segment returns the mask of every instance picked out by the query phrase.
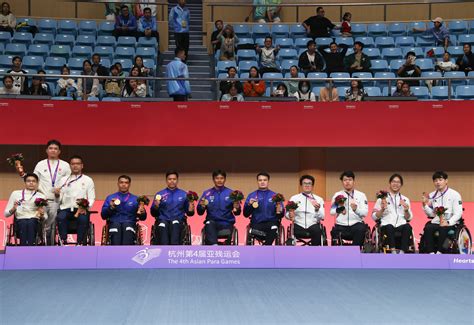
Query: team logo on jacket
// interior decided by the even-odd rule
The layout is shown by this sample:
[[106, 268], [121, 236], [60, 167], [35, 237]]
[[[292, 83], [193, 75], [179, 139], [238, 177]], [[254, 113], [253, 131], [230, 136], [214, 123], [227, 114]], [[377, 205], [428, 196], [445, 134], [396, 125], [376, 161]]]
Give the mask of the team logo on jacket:
[[163, 249], [159, 248], [155, 248], [149, 249], [150, 248], [145, 248], [145, 249], [138, 251], [132, 259], [135, 262], [141, 265], [145, 264], [151, 260], [156, 258], [160, 256]]

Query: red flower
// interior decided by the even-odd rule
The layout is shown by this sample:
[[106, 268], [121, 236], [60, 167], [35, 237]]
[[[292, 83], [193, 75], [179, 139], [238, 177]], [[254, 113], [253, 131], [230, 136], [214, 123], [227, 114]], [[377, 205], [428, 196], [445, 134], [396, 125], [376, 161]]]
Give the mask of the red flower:
[[282, 194], [278, 193], [272, 196], [272, 202], [277, 203], [284, 202], [285, 200], [284, 196]]
[[434, 209], [435, 214], [439, 217], [443, 216], [445, 214], [447, 210], [448, 209], [442, 206], [440, 206], [435, 208]]
[[287, 211], [288, 210], [296, 210], [298, 208], [299, 204], [299, 202], [289, 201], [288, 201], [285, 207]]
[[40, 198], [36, 198], [34, 202], [35, 206], [39, 207], [43, 207], [48, 206], [48, 201], [46, 199]]
[[381, 190], [376, 193], [376, 198], [378, 199], [382, 199], [387, 198], [388, 194], [388, 192], [384, 190]]
[[76, 202], [77, 206], [80, 208], [87, 210], [89, 208], [90, 204], [88, 200], [84, 198], [80, 199], [77, 199]]
[[24, 158], [22, 153], [14, 153], [16, 154], [12, 154], [8, 159], [7, 157], [7, 161], [11, 166], [15, 166], [15, 162], [18, 161], [24, 161]]
[[233, 190], [229, 196], [229, 197], [232, 202], [239, 202], [243, 200], [244, 199], [244, 195], [241, 191], [237, 190]]
[[344, 204], [347, 199], [344, 195], [338, 195], [335, 199], [335, 203], [340, 206], [344, 205]]
[[139, 204], [142, 203], [146, 206], [150, 203], [150, 199], [147, 196], [143, 195], [144, 196], [139, 196], [137, 199], [137, 201]]
[[187, 200], [190, 202], [197, 201], [199, 198], [197, 193], [192, 191], [188, 191], [186, 195]]

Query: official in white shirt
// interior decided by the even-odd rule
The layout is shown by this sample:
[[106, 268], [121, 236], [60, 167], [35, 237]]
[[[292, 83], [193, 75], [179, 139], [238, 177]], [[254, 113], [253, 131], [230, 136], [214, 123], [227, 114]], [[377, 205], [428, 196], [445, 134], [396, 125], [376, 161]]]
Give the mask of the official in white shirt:
[[296, 202], [299, 207], [295, 210], [287, 210], [285, 217], [294, 222], [294, 236], [297, 238], [310, 236], [311, 240], [310, 245], [315, 246], [321, 246], [321, 228], [320, 223], [324, 218], [325, 213], [324, 210], [324, 200], [320, 197], [312, 193], [316, 179], [310, 175], [302, 175], [299, 180], [302, 192], [291, 197], [290, 201]]
[[[333, 243], [340, 235], [344, 239], [352, 239], [352, 245], [362, 247], [364, 243], [365, 234], [369, 227], [362, 221], [368, 215], [368, 204], [366, 195], [363, 193], [354, 189], [355, 185], [355, 174], [351, 171], [346, 171], [341, 174], [340, 178], [344, 189], [341, 191], [335, 193], [332, 199], [332, 204], [330, 214], [336, 217], [336, 223], [331, 232]], [[340, 194], [346, 198], [344, 206], [340, 207], [336, 207], [335, 200]]]
[[[428, 195], [424, 194], [422, 198], [423, 208], [426, 215], [432, 220], [425, 225], [424, 232], [424, 241], [425, 247], [428, 253], [448, 253], [447, 246], [445, 242], [449, 231], [455, 231], [455, 227], [459, 222], [462, 216], [463, 210], [461, 195], [456, 191], [448, 187], [448, 176], [446, 172], [442, 171], [437, 171], [432, 175], [433, 182], [436, 190], [432, 192]], [[435, 214], [435, 207], [443, 207], [447, 209], [446, 213], [441, 218]], [[439, 233], [438, 239], [434, 236], [435, 232]], [[437, 241], [437, 245], [435, 245], [435, 241]]]
[[95, 199], [95, 190], [93, 180], [88, 176], [82, 173], [84, 165], [82, 157], [76, 155], [70, 158], [70, 167], [72, 172], [70, 176], [61, 183], [60, 190], [60, 209], [57, 215], [58, 232], [59, 232], [60, 239], [65, 246], [67, 243], [67, 232], [68, 226], [71, 220], [77, 219], [77, 245], [85, 245], [87, 237], [86, 234], [90, 219], [90, 212], [77, 206], [77, 199], [87, 199], [89, 202], [89, 208], [93, 206]]
[[35, 174], [29, 173], [24, 176], [25, 188], [22, 190], [12, 191], [4, 212], [4, 216], [7, 217], [14, 215], [18, 229], [17, 233], [20, 241], [20, 246], [32, 246], [36, 244], [37, 231], [40, 217], [47, 217], [44, 212], [44, 208], [38, 208], [35, 204], [35, 200], [39, 198], [45, 199], [45, 197], [42, 193], [38, 192], [38, 176]]
[[400, 253], [406, 253], [409, 249], [410, 241], [410, 237], [412, 233], [412, 228], [408, 222], [413, 218], [413, 215], [410, 206], [410, 200], [405, 196], [400, 193], [401, 188], [403, 185], [403, 179], [401, 175], [397, 174], [393, 174], [389, 179], [389, 186], [390, 186], [387, 197], [382, 199], [379, 198], [375, 203], [372, 215], [373, 220], [380, 223], [381, 237], [386, 236], [389, 249], [394, 253], [396, 253], [396, 245], [395, 232], [401, 232], [401, 238]]
[[69, 164], [65, 161], [58, 159], [61, 152], [61, 143], [57, 140], [49, 140], [46, 146], [46, 150], [47, 158], [37, 163], [34, 172], [39, 178], [39, 191], [44, 194], [48, 201], [48, 205], [46, 209], [47, 218], [45, 223], [48, 245], [54, 242], [54, 238], [51, 238], [51, 226], [54, 224], [59, 207], [60, 189], [61, 184], [70, 176], [71, 172]]

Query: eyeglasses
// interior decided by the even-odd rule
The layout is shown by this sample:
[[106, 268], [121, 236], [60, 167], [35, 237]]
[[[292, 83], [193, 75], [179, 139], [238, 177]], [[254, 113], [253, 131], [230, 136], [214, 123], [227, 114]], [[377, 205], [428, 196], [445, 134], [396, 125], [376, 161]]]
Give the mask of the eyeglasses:
[[314, 184], [307, 182], [303, 182], [302, 185], [305, 186], [311, 186]]

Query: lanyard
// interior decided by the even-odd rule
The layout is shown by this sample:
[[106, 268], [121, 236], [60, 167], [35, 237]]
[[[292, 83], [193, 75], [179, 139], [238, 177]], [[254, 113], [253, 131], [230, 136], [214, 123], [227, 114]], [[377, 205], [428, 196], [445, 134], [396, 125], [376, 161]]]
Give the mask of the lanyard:
[[[24, 202], [25, 200], [25, 190], [22, 190], [22, 197], [20, 201], [20, 203]], [[36, 195], [37, 191], [35, 191], [28, 200], [29, 201]]]
[[51, 166], [48, 158], [47, 163], [49, 172], [52, 184], [52, 187], [54, 187], [56, 181], [59, 165], [59, 159], [54, 172], [54, 176], [52, 173], [51, 168]]
[[432, 198], [431, 199], [431, 200], [435, 200], [441, 197], [443, 199], [444, 194], [448, 191], [449, 187], [447, 187], [447, 189], [438, 196], [436, 198], [436, 194], [437, 195], [439, 191], [436, 191]]
[[75, 178], [76, 179], [69, 181], [71, 182], [68, 182], [71, 177], [72, 176], [69, 176], [65, 183], [61, 188], [66, 186], [68, 187], [73, 183], [79, 180], [83, 175], [81, 174], [80, 176]]
[[[390, 196], [390, 200], [391, 200], [394, 207], [397, 218], [398, 221], [398, 212], [397, 199], [396, 201], [397, 194], [395, 194], [394, 199], [390, 193], [388, 193], [389, 198]], [[398, 193], [400, 196], [400, 203], [401, 201], [401, 195], [402, 194]]]

